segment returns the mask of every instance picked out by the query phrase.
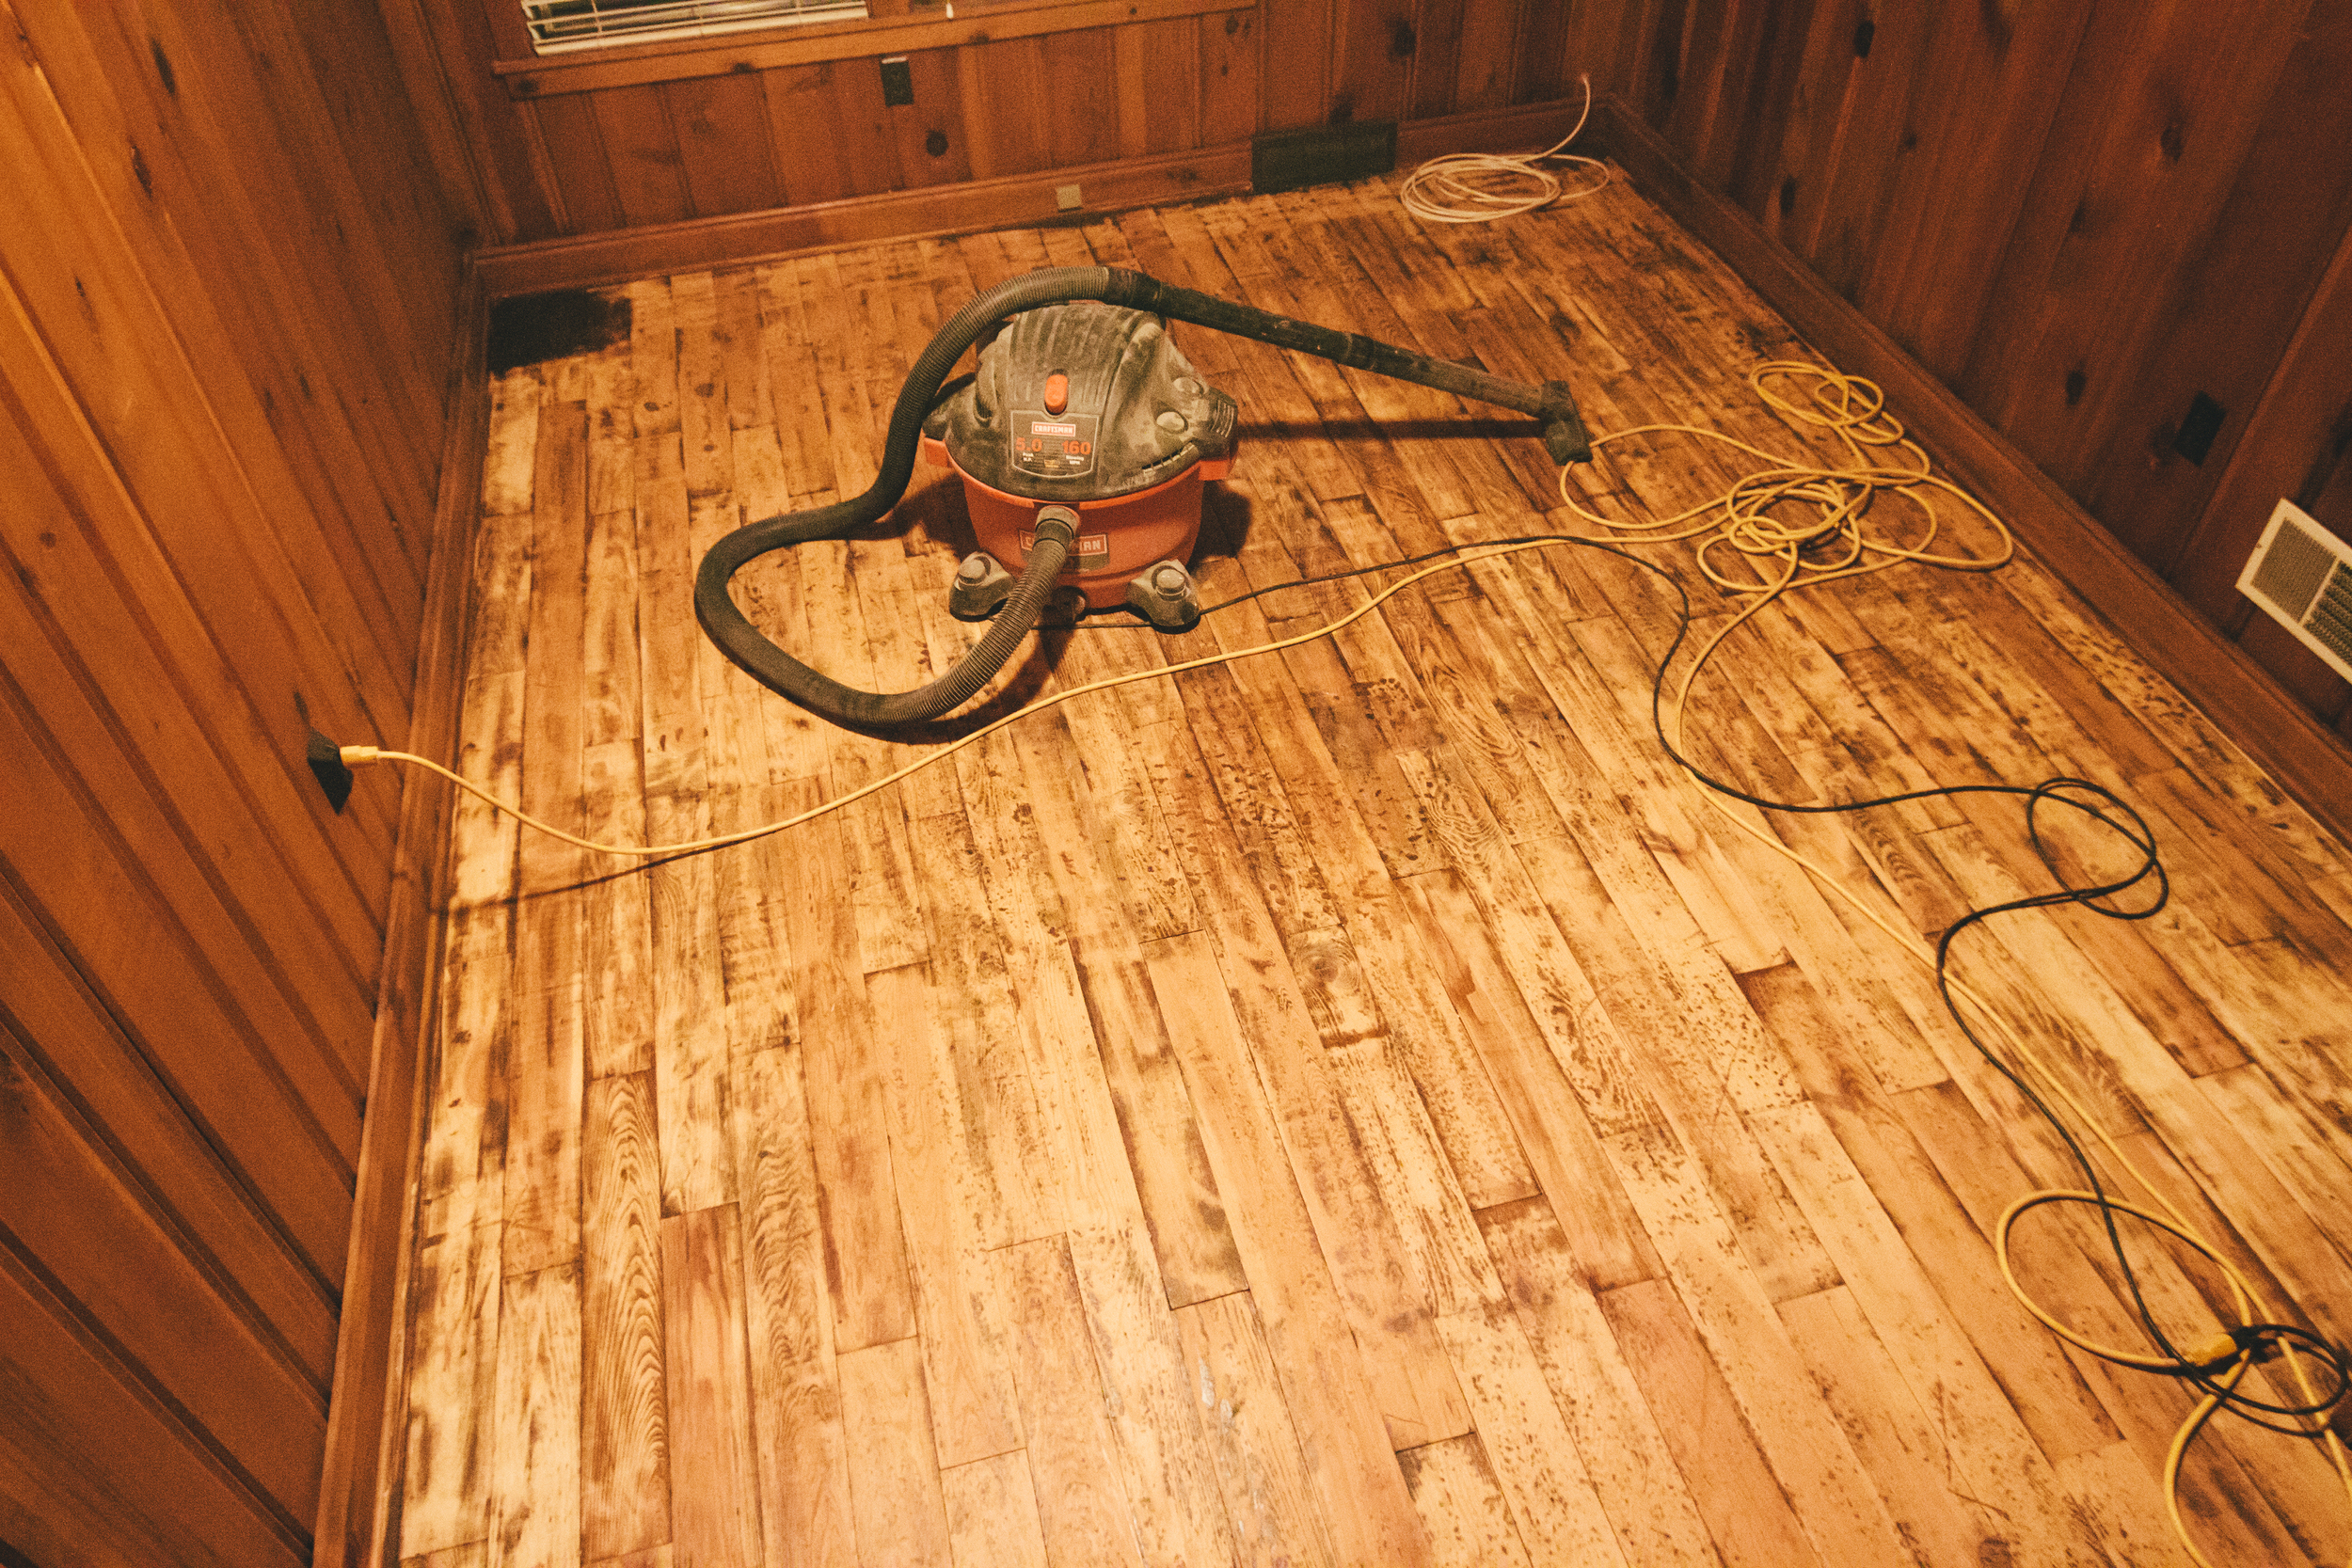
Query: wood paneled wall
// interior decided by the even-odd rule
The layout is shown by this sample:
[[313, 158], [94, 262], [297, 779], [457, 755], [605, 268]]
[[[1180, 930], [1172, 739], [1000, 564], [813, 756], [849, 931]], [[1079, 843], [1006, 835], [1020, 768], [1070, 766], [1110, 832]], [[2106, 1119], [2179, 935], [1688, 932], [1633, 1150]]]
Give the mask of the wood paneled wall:
[[[487, 243], [504, 245], [1242, 143], [1259, 131], [1356, 119], [1413, 119], [1559, 98], [1573, 89], [1579, 57], [1593, 53], [1578, 8], [1549, 0], [1031, 0], [914, 8], [875, 0], [873, 19], [685, 43], [532, 57], [515, 0], [381, 0], [452, 199], [470, 211]], [[878, 61], [906, 55], [915, 102], [885, 105]], [[1613, 57], [1627, 18], [1601, 17]]]
[[295, 1564], [310, 1558], [394, 857], [394, 792], [363, 790], [338, 817], [304, 767], [306, 721], [345, 742], [406, 742], [464, 259], [378, 22], [364, 7], [325, 14], [281, 0], [0, 0], [0, 1542], [9, 1561]]
[[[2295, 497], [2347, 539], [2352, 532], [2352, 2], [2312, 0], [1619, 0], [1620, 51], [1592, 68], [1670, 140], [1703, 182], [1734, 200], [1920, 360], [2319, 715], [2352, 735], [2352, 689], [2234, 594], [2233, 584], [2278, 498]], [[2184, 419], [2201, 392], [2225, 411], [2217, 440], [2199, 462], [2175, 450]]]

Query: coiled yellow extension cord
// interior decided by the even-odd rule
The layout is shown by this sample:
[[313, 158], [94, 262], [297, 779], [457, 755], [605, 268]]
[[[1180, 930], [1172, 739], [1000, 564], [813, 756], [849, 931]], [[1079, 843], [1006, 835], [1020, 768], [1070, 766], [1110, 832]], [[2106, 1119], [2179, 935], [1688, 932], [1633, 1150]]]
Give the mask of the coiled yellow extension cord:
[[[1911, 563], [1970, 571], [1992, 571], [2013, 558], [2014, 543], [2002, 520], [1964, 490], [1932, 472], [1930, 459], [1883, 406], [1883, 392], [1869, 381], [1794, 360], [1759, 365], [1748, 379], [1760, 398], [1786, 418], [1835, 433], [1853, 459], [1847, 467], [1787, 461], [1718, 431], [1680, 422], [1645, 425], [1594, 438], [1595, 451], [1645, 435], [1686, 435], [1731, 447], [1765, 463], [1715, 499], [1652, 522], [1629, 522], [1604, 516], [1581, 504], [1561, 469], [1560, 498], [1576, 515], [1611, 531], [1592, 543], [1661, 543], [1697, 539], [1696, 562], [1708, 580], [1749, 604], [1701, 646], [1674, 689], [1670, 735], [1677, 753], [1683, 752], [1683, 715], [1695, 678], [1729, 635], [1783, 594], [1818, 584]], [[591, 852], [647, 860], [725, 847], [787, 831], [888, 787], [1026, 717], [1093, 693], [1294, 648], [1334, 634], [1369, 615], [1393, 595], [1434, 575], [1566, 541], [1540, 539], [1464, 550], [1385, 587], [1343, 616], [1295, 637], [1084, 683], [1008, 714], [867, 784], [788, 818], [738, 832], [665, 845], [626, 846], [589, 840], [528, 815], [431, 758], [361, 745], [340, 748], [348, 768], [387, 761], [424, 768], [532, 829]], [[2272, 1320], [2260, 1291], [2138, 1168], [2077, 1099], [2049, 1062], [1979, 992], [1947, 974], [1951, 991], [1965, 999], [2042, 1085], [2086, 1128], [2153, 1204], [2153, 1211], [2106, 1199], [2106, 1206], [2171, 1234], [2213, 1262], [2228, 1282], [2244, 1327]], [[2025, 1308], [2066, 1342], [2109, 1362], [2160, 1373], [2178, 1370], [2170, 1359], [2098, 1343], [2066, 1325], [2036, 1302], [2015, 1275], [2010, 1235], [2023, 1214], [2056, 1202], [2102, 1203], [2098, 1194], [2044, 1188], [2019, 1198], [1999, 1219], [1994, 1240], [2004, 1281]], [[1933, 972], [1937, 956], [1916, 935], [1889, 922], [1848, 890], [1837, 876], [1730, 809], [1710, 783], [1684, 763], [1684, 773], [1736, 829], [1800, 867]], [[2180, 1470], [2189, 1445], [2223, 1402], [2208, 1391], [2176, 1432], [2164, 1465], [2166, 1500], [2174, 1529], [2199, 1568], [2213, 1566], [2189, 1535], [2179, 1500]], [[1934, 506], [1938, 495], [1976, 514], [2000, 541], [1992, 555], [1952, 554], [1931, 549], [1943, 526]], [[2220, 1331], [2189, 1352], [2200, 1367], [2215, 1368], [2221, 1391], [2233, 1390], [2255, 1361], [2255, 1351]], [[1915, 505], [1925, 523], [1908, 544], [1867, 531], [1865, 518], [1881, 496]], [[2315, 1418], [2303, 1419], [2321, 1443], [2352, 1500], [2352, 1465], [2335, 1433]], [[2319, 1400], [2303, 1358], [2284, 1340], [2279, 1343], [2307, 1404]], [[1815, 509], [1801, 524], [1781, 521], [1773, 511], [1793, 502]], [[1736, 575], [1724, 552], [1750, 564], [1751, 575]]]

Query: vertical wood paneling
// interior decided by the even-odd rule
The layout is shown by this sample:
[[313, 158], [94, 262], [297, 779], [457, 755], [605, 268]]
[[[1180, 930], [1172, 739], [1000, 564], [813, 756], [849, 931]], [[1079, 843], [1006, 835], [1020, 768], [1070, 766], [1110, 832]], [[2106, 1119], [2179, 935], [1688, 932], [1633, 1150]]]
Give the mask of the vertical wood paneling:
[[564, 228], [566, 232], [595, 232], [628, 225], [590, 98], [584, 94], [551, 98], [530, 105], [550, 174], [557, 184]]
[[1335, 72], [1328, 115], [1334, 121], [1395, 119], [1403, 118], [1406, 107], [1406, 87], [1417, 48], [1413, 0], [1352, 0], [1340, 13], [1342, 30], [1335, 51]]
[[1248, 9], [1201, 17], [1199, 54], [1201, 74], [1200, 145], [1221, 146], [1248, 138], [1257, 129], [1259, 84], [1257, 36], [1261, 19], [1258, 10]]
[[765, 101], [755, 75], [740, 73], [664, 85], [662, 89], [678, 142], [690, 199], [697, 215], [755, 210], [780, 204], [781, 195], [768, 143]]
[[409, 744], [436, 520], [451, 351], [462, 340], [460, 234], [384, 27], [369, 10], [326, 22], [294, 8], [0, 0], [0, 151], [10, 210], [0, 242], [0, 1535], [40, 1560], [308, 1561], [336, 1379], [382, 1360], [336, 1342], [367, 1091], [377, 1081], [376, 1047], [413, 1043], [378, 1026], [380, 953], [392, 903], [396, 790], [365, 790], [338, 816], [303, 762], [306, 723], [350, 743]]
[[0, 1372], [0, 1521], [17, 1549], [47, 1561], [88, 1560], [91, 1548], [112, 1548], [122, 1561], [235, 1562], [294, 1568], [309, 1560], [307, 1538], [284, 1514], [191, 1440], [191, 1434], [118, 1352], [74, 1317], [72, 1303], [56, 1294], [14, 1248], [0, 1246], [0, 1336], [8, 1347]]
[[[879, 83], [849, 68], [855, 62], [834, 62], [763, 72], [771, 153], [784, 202], [802, 205], [889, 189], [895, 182], [895, 152], [885, 156], [879, 168], [869, 150], [880, 145], [877, 131], [883, 113]], [[806, 135], [808, 128], [831, 120], [839, 127], [839, 135]]]
[[1151, 152], [1177, 151], [1203, 145], [1200, 117], [1202, 68], [1198, 53], [1201, 28], [1192, 19], [1173, 19], [1131, 29], [1139, 38], [1150, 67], [1146, 79], [1144, 151]]
[[[2352, 479], [2352, 388], [2338, 385], [2316, 398], [2306, 389], [2352, 359], [2352, 232], [2338, 244], [2335, 255], [2260, 401], [2249, 409], [2245, 433], [2233, 445], [2230, 461], [2184, 550], [2177, 582], [2194, 606], [2218, 621], [2249, 610], [2234, 593], [2234, 579], [2278, 498], [2283, 496], [2318, 515], [2330, 493], [2341, 499]], [[2340, 531], [2352, 531], [2352, 514], [2323, 515], [2320, 520]]]
[[827, 125], [837, 127], [837, 156], [849, 173], [847, 194], [865, 195], [900, 188], [907, 182], [900, 169], [896, 139], [892, 132], [892, 107], [885, 103], [876, 61], [850, 59], [817, 68], [828, 75], [833, 104], [821, 119], [797, 119], [791, 125], [788, 141], [779, 134], [778, 148], [797, 148], [823, 138]]
[[[2131, 399], [2118, 407], [2092, 472], [2091, 505], [2135, 548], [2187, 593], [2194, 565], [2187, 555], [2194, 521], [2250, 423], [2273, 367], [2280, 368], [2308, 300], [2318, 310], [2317, 286], [2352, 224], [2352, 5], [2314, 6], [2288, 57], [2223, 208], [2167, 305], [2164, 329], [2134, 379]], [[2171, 449], [2181, 417], [2200, 390], [2228, 410], [2219, 436], [2201, 465], [2192, 465]], [[2288, 406], [2337, 413], [2352, 396], [2339, 378], [2331, 397], [2298, 401], [2293, 388], [2325, 382], [2322, 375], [2284, 386]], [[2252, 546], [2241, 521], [2226, 556], [2233, 575]], [[2299, 472], [2280, 495], [2293, 495], [2305, 477]], [[2315, 442], [2301, 455], [2307, 464], [2320, 449]], [[2265, 519], [2275, 496], [2258, 505]]]
[[1426, 118], [1446, 112], [1452, 106], [1454, 78], [1459, 63], [1465, 0], [1420, 0], [1413, 24], [1415, 46], [1411, 62], [1408, 114], [1410, 118]]
[[1565, 58], [1565, 49], [1573, 30], [1574, 20], [1569, 6], [1537, 4], [1529, 8], [1519, 43], [1520, 57], [1512, 97], [1515, 103], [1544, 103], [1568, 94], [1575, 84], [1575, 72]]
[[[2021, 8], [1945, 3], [1876, 7], [1856, 0], [1692, 0], [1649, 7], [1613, 75], [1618, 93], [1674, 143], [1694, 177], [1756, 214], [1770, 232], [1941, 378], [2317, 714], [2333, 721], [2344, 687], [2287, 635], [2249, 614], [2232, 584], [2276, 499], [2321, 489], [2352, 403], [2352, 361], [2295, 352], [2324, 317], [2322, 280], [2352, 227], [2352, 104], [2340, 87], [2352, 62], [2352, 3], [2343, 0], [2146, 5], [2081, 0]], [[2174, 450], [2192, 400], [2201, 392], [2224, 410], [2220, 432], [2201, 463]], [[2233, 455], [2260, 428], [2262, 440], [2244, 466]]]
[[1328, 84], [1334, 38], [1334, 11], [1341, 0], [1261, 0], [1258, 11], [1262, 54], [1259, 130], [1270, 131], [1292, 129], [1324, 122], [1329, 108]]
[[914, 86], [914, 103], [888, 108], [904, 184], [916, 188], [971, 179], [971, 164], [953, 50], [931, 50], [911, 54], [907, 60]]
[[1453, 108], [1464, 110], [1496, 106], [1510, 101], [1517, 59], [1516, 42], [1521, 20], [1522, 0], [1466, 0], [1460, 28]]
[[2146, 29], [2091, 22], [1960, 386], [2028, 454], [2077, 495], [2088, 492], [2098, 430], [2119, 402], [2127, 400], [2161, 320], [2158, 311], [2194, 251], [2195, 241], [2161, 243], [2160, 235], [2201, 236], [2210, 232], [2236, 176], [2263, 104], [2297, 33], [2302, 6], [2184, 7]]
[[2012, 19], [1963, 6], [1946, 6], [1927, 43], [1906, 126], [1917, 143], [1900, 150], [1882, 231], [1859, 285], [1859, 301], [1947, 383], [1958, 378], [1985, 325], [1984, 311], [2019, 216], [2017, 171], [2040, 162], [2092, 7], [2079, 2], [2022, 11]]
[[1048, 167], [1052, 161], [1052, 142], [1059, 127], [1057, 116], [1039, 113], [1046, 82], [1043, 40], [1025, 38], [974, 44], [957, 50], [958, 78], [964, 106], [969, 160], [975, 178], [984, 179]]
[[[756, 70], [744, 62], [717, 74], [707, 51], [681, 53], [677, 77], [592, 87], [516, 69], [533, 58], [520, 37], [411, 13], [466, 0], [379, 0], [395, 17], [413, 92], [436, 87], [425, 119], [441, 182], [485, 212], [499, 245], [787, 206], [1236, 144], [1259, 132], [1359, 120], [1411, 120], [1569, 96], [1587, 71], [1600, 91], [1638, 51], [1648, 9], [1672, 8], [1668, 0], [1603, 0], [1598, 6], [1535, 4], [1531, 0], [1263, 0], [1232, 9], [1003, 38], [976, 34], [952, 47], [908, 50], [914, 103], [884, 105], [874, 55]], [[1747, 0], [1741, 32], [1710, 57], [1732, 61], [1746, 41], [1773, 39], [1785, 4]], [[427, 43], [438, 48], [438, 84], [420, 83], [411, 55]], [[922, 8], [875, 0], [873, 18], [919, 15]], [[511, 0], [473, 0], [503, 28]], [[506, 102], [494, 116], [471, 103], [484, 91]], [[1744, 77], [1724, 77], [1740, 109]]]
[[691, 215], [681, 167], [683, 162], [660, 86], [645, 85], [614, 88], [591, 95], [592, 107], [610, 174], [624, 218], [632, 226], [675, 221]]

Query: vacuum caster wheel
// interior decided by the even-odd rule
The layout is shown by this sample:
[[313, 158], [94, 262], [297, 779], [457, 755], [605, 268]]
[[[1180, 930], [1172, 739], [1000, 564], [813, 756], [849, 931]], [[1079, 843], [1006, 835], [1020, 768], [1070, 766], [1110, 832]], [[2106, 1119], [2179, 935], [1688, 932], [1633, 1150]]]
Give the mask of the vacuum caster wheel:
[[1198, 625], [1201, 613], [1193, 578], [1181, 562], [1164, 560], [1129, 583], [1125, 598], [1126, 605], [1163, 632], [1176, 633], [1188, 631]]
[[978, 622], [993, 619], [1009, 600], [1017, 578], [987, 552], [976, 552], [963, 559], [949, 595], [950, 614], [961, 621]]

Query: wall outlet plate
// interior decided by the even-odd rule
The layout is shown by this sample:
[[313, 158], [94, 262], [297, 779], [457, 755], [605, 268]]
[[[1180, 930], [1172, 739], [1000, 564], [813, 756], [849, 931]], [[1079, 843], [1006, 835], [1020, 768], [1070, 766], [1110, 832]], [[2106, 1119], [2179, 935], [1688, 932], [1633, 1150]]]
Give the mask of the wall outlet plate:
[[1078, 211], [1083, 205], [1081, 185], [1073, 183], [1058, 186], [1056, 191], [1057, 209], [1063, 212]]

